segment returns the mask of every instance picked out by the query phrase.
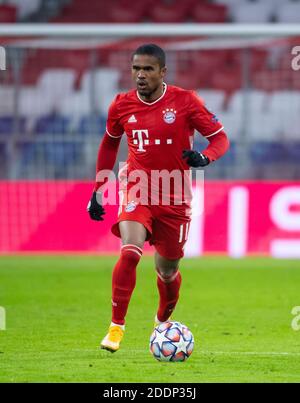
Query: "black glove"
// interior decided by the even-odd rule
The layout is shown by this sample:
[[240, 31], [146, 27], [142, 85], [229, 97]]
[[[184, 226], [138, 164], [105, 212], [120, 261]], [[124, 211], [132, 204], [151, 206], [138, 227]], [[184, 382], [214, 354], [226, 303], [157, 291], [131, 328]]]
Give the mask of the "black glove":
[[197, 168], [198, 167], [203, 167], [209, 164], [210, 162], [209, 158], [202, 154], [196, 151], [192, 150], [184, 150], [182, 156], [185, 160], [186, 157], [188, 159], [186, 161], [189, 166]]
[[105, 214], [105, 213], [104, 209], [102, 205], [98, 203], [97, 198], [97, 193], [98, 192], [94, 191], [92, 196], [89, 202], [87, 208], [87, 212], [88, 210], [91, 219], [98, 221], [103, 221], [104, 218], [101, 216]]

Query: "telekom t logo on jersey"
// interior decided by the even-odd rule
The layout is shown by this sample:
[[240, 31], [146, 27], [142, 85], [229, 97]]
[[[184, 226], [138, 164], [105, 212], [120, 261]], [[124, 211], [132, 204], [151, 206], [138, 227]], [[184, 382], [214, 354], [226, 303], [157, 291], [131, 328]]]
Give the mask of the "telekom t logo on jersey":
[[[133, 140], [133, 144], [139, 145], [137, 151], [141, 152], [145, 152], [146, 150], [142, 147], [145, 145], [149, 145], [150, 142], [149, 137], [149, 133], [147, 129], [142, 129], [138, 130], [132, 130]], [[161, 144], [161, 140], [159, 139], [154, 139], [154, 143], [152, 144], [159, 145]], [[166, 139], [166, 143], [168, 144], [172, 144], [173, 140], [171, 139]]]
[[[138, 151], [143, 152], [147, 151], [143, 148], [143, 144], [149, 144], [149, 139], [148, 141], [149, 135], [148, 130], [146, 129], [143, 129], [139, 130], [132, 130], [133, 138], [133, 143], [139, 145], [138, 150]], [[145, 135], [145, 142], [143, 142], [144, 138], [143, 139], [143, 135]], [[136, 134], [138, 139], [135, 139]]]

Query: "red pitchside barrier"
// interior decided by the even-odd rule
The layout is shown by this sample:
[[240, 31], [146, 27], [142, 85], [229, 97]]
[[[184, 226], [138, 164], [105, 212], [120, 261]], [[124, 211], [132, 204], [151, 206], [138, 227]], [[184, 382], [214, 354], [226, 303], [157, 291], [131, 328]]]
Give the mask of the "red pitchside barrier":
[[[212, 182], [206, 181], [204, 189], [204, 214], [196, 214], [200, 211], [202, 188], [196, 191], [193, 206], [193, 217], [188, 241], [185, 248], [186, 256], [198, 256], [204, 254], [222, 254], [238, 257], [253, 254], [287, 258], [300, 258], [300, 182]], [[0, 182], [0, 254], [23, 253], [100, 253], [114, 254], [119, 252], [120, 240], [111, 234], [111, 226], [117, 218], [117, 206], [106, 206], [106, 213], [104, 222], [94, 222], [89, 219], [86, 209], [93, 185], [76, 181], [29, 181], [24, 182]], [[147, 244], [144, 251], [151, 252], [152, 248]]]

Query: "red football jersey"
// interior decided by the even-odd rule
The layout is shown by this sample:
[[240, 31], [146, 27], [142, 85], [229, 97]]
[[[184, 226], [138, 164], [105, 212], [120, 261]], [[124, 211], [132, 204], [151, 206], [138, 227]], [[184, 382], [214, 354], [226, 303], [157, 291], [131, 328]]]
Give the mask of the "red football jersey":
[[136, 90], [132, 90], [127, 93], [118, 94], [109, 108], [106, 131], [110, 137], [120, 137], [126, 132], [129, 152], [127, 162], [127, 171], [141, 170], [150, 175], [152, 170], [166, 170], [170, 172], [174, 170], [186, 171], [190, 168], [182, 157], [183, 150], [192, 149], [194, 132], [196, 129], [203, 137], [209, 137], [215, 135], [223, 129], [222, 125], [216, 118], [214, 114], [207, 110], [203, 102], [194, 91], [186, 90], [177, 87], [164, 84], [164, 91], [161, 97], [155, 101], [150, 103], [143, 101]]

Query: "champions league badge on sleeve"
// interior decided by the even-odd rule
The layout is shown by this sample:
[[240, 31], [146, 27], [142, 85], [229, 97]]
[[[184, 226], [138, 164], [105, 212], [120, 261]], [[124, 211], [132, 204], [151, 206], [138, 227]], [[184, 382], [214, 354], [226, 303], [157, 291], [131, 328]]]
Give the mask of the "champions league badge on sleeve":
[[211, 121], [214, 123], [217, 123], [219, 120], [216, 115], [214, 115], [211, 117]]
[[164, 121], [168, 124], [171, 124], [175, 122], [176, 118], [176, 114], [177, 112], [172, 107], [171, 109], [167, 108], [166, 110], [163, 110], [163, 117]]

